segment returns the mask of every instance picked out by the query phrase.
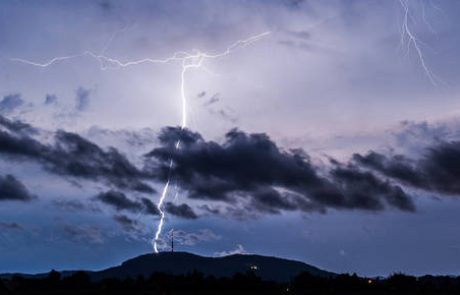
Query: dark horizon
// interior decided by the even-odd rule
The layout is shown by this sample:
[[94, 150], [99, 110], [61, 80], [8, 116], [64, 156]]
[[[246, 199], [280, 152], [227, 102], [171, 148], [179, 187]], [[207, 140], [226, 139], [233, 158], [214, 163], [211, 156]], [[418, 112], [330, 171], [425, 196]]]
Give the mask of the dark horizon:
[[82, 294], [127, 294], [147, 294], [189, 294], [194, 291], [203, 294], [235, 294], [258, 294], [262, 293], [267, 294], [348, 294], [457, 294], [460, 290], [460, 277], [434, 276], [415, 277], [399, 273], [383, 278], [360, 277], [355, 274], [339, 274], [329, 273], [298, 262], [254, 255], [236, 254], [219, 258], [206, 258], [183, 252], [164, 252], [144, 255], [128, 260], [119, 266], [96, 272], [77, 271], [71, 272], [60, 272], [53, 270], [48, 273], [32, 276], [16, 274], [7, 276], [0, 276], [0, 292], [8, 294], [27, 294], [32, 291], [36, 294]]

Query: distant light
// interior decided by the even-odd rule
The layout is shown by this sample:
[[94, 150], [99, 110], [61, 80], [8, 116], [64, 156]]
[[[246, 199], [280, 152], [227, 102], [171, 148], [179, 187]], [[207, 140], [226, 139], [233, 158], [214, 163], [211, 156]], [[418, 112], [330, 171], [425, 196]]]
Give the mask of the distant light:
[[368, 284], [372, 284], [373, 282], [370, 278], [368, 281]]
[[251, 264], [250, 269], [254, 271], [258, 270], [258, 266], [256, 265], [252, 265]]

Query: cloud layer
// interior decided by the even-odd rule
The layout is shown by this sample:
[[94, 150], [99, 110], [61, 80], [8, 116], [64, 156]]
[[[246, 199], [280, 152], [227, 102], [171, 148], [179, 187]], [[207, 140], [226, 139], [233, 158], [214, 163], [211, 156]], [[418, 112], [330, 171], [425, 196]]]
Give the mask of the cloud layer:
[[142, 180], [148, 177], [134, 165], [122, 154], [116, 148], [111, 148], [104, 150], [97, 145], [77, 134], [58, 130], [54, 135], [54, 145], [45, 144], [36, 139], [28, 132], [23, 132], [33, 128], [21, 122], [8, 120], [4, 118], [0, 118], [0, 123], [5, 127], [5, 131], [0, 129], [0, 155], [9, 157], [16, 160], [24, 160], [33, 161], [40, 164], [48, 171], [57, 175], [66, 176], [96, 181], [103, 181], [110, 185], [123, 189], [137, 191], [147, 193], [153, 193], [155, 190]]
[[[283, 151], [265, 134], [248, 134], [234, 129], [227, 133], [222, 144], [212, 141], [205, 141], [199, 133], [178, 128], [168, 127], [163, 130], [159, 137], [162, 146], [154, 149], [147, 156], [154, 159], [149, 167], [159, 180], [164, 180], [168, 177], [170, 159], [174, 163], [172, 176], [179, 186], [188, 192], [190, 198], [203, 200], [220, 201], [230, 204], [235, 204], [243, 200], [253, 210], [270, 213], [299, 210], [304, 212], [317, 211], [324, 212], [328, 209], [360, 209], [374, 211], [382, 210], [388, 207], [406, 211], [414, 211], [415, 207], [411, 199], [400, 186], [394, 185], [371, 173], [351, 165], [340, 165], [326, 172], [313, 165], [308, 155], [302, 150]], [[175, 144], [180, 139], [181, 149], [176, 149]]]
[[196, 219], [199, 217], [198, 216], [193, 210], [190, 206], [184, 203], [184, 204], [177, 205], [171, 202], [167, 202], [165, 205], [165, 209], [168, 213], [181, 218], [188, 219]]
[[118, 191], [110, 190], [111, 191], [104, 192], [97, 195], [95, 199], [103, 203], [112, 207], [118, 211], [126, 211], [134, 213], [138, 213], [141, 212], [152, 215], [159, 215], [159, 212], [157, 208], [149, 199], [145, 198], [141, 198], [138, 200], [132, 200], [127, 197], [124, 193]]
[[439, 142], [425, 148], [422, 156], [418, 159], [413, 159], [403, 155], [390, 155], [388, 156], [372, 151], [365, 155], [355, 154], [352, 158], [359, 164], [379, 172], [393, 179], [414, 187], [443, 194], [460, 195], [460, 141], [451, 141], [449, 142]]

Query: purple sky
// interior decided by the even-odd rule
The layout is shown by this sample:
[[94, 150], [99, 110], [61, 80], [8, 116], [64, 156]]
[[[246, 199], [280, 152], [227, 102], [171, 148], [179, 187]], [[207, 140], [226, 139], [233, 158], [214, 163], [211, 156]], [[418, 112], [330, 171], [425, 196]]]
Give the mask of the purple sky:
[[[331, 271], [383, 276], [400, 271], [413, 274], [457, 274], [460, 254], [459, 218], [460, 169], [460, 111], [459, 88], [460, 70], [459, 3], [453, 0], [323, 1], [304, 0], [255, 1], [8, 1], [0, 2], [0, 230], [0, 272], [38, 272], [52, 269], [100, 269], [152, 250], [151, 242], [159, 220], [155, 207], [161, 195], [169, 159], [175, 160], [171, 186], [164, 208], [166, 214], [163, 241], [174, 227], [178, 249], [211, 256], [243, 252], [294, 258]], [[186, 134], [165, 127], [182, 125], [181, 60], [117, 67], [108, 57], [124, 63], [148, 58], [163, 60], [177, 52], [219, 54], [236, 42], [266, 32], [271, 33], [245, 46], [237, 46], [226, 56], [205, 59], [199, 68], [188, 69], [183, 81], [188, 114]], [[169, 147], [175, 136], [190, 136], [190, 143], [173, 150]], [[69, 57], [41, 67], [56, 57]]]

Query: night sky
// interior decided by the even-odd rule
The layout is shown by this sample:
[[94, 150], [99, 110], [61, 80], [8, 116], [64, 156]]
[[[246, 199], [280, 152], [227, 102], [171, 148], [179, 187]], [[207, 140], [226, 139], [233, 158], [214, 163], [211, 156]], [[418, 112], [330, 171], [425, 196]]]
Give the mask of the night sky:
[[[355, 272], [362, 275], [388, 275], [397, 271], [412, 274], [458, 274], [460, 270], [460, 19], [460, 2], [455, 0], [315, 1], [290, 0], [58, 1], [24, 1], [2, 0], [0, 6], [0, 272], [40, 272], [55, 269], [102, 269], [137, 255], [152, 252], [152, 241], [163, 211], [166, 221], [158, 243], [160, 250], [169, 251], [168, 235], [173, 228], [177, 250], [210, 256], [247, 253], [293, 258], [333, 272]], [[156, 207], [168, 179], [170, 188], [160, 209]], [[182, 124], [185, 98], [186, 129]]]

